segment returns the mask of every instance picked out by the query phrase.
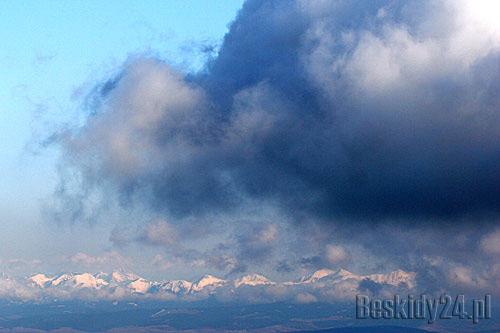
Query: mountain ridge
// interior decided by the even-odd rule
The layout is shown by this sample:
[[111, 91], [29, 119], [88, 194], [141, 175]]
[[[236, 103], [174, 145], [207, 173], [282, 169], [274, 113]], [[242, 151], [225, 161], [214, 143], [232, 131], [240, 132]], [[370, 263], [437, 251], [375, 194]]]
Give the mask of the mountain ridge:
[[[133, 273], [119, 271], [92, 273], [64, 273], [51, 275], [42, 273], [38, 273], [23, 279], [10, 279], [10, 284], [15, 284], [21, 295], [32, 295], [39, 298], [68, 298], [91, 297], [112, 299], [140, 297], [145, 297], [163, 299], [195, 299], [214, 295], [227, 298], [241, 294], [248, 296], [254, 291], [260, 297], [270, 297], [275, 300], [283, 295], [296, 293], [316, 295], [329, 294], [335, 296], [341, 295], [345, 297], [360, 292], [363, 281], [369, 281], [382, 287], [393, 288], [413, 289], [416, 285], [416, 273], [397, 270], [386, 273], [362, 275], [356, 274], [342, 268], [336, 269], [323, 268], [315, 271], [294, 281], [273, 281], [261, 274], [253, 273], [231, 279], [226, 279], [209, 274], [205, 274], [196, 281], [181, 280], [149, 280]], [[0, 298], [7, 296], [13, 297], [18, 295], [5, 295], [0, 289]]]

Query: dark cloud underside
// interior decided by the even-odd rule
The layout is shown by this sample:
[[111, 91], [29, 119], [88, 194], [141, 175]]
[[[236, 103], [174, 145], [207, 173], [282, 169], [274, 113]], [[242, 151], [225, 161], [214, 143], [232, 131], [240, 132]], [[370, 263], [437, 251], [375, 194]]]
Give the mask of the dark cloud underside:
[[186, 77], [157, 59], [134, 59], [127, 63], [118, 78], [105, 85], [86, 124], [63, 139], [68, 163], [80, 171], [87, 186], [117, 190], [121, 197], [148, 202], [155, 210], [181, 217], [236, 211], [250, 204], [269, 203], [292, 215], [331, 220], [341, 218], [348, 221], [398, 219], [402, 221], [451, 220], [498, 216], [500, 208], [500, 39], [497, 32], [477, 24], [458, 3], [379, 1], [246, 1], [230, 29], [217, 56], [208, 62], [204, 72]]

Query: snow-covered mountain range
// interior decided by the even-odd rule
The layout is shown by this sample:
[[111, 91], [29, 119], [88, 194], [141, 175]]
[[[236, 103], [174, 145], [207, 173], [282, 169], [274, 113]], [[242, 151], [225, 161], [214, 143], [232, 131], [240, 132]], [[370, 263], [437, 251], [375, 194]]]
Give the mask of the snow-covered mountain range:
[[16, 279], [5, 277], [0, 278], [0, 298], [37, 299], [63, 299], [80, 298], [113, 300], [131, 298], [142, 298], [166, 300], [184, 299], [189, 300], [201, 299], [210, 295], [224, 299], [281, 300], [294, 298], [311, 301], [327, 298], [342, 298], [351, 297], [358, 292], [371, 292], [371, 288], [379, 290], [383, 288], [409, 290], [415, 288], [416, 273], [399, 270], [384, 274], [357, 275], [344, 269], [320, 269], [295, 281], [279, 282], [272, 281], [260, 274], [251, 274], [232, 280], [223, 279], [212, 275], [205, 275], [196, 281], [178, 280], [152, 281], [131, 273], [118, 272], [106, 273], [69, 273], [54, 275], [38, 274], [22, 279]]

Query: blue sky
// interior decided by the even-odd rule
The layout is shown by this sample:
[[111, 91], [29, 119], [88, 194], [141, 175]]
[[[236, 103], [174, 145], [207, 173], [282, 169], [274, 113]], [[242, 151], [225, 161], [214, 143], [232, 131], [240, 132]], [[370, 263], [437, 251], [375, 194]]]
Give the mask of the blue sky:
[[[36, 143], [58, 124], [75, 119], [81, 101], [74, 96], [120, 64], [131, 54], [155, 54], [180, 67], [194, 69], [200, 67], [199, 45], [219, 43], [243, 1], [180, 1], [26, 1], [9, 1], [0, 3], [0, 38], [2, 42], [0, 53], [0, 71], [2, 75], [0, 82], [0, 150], [2, 154], [0, 161], [0, 218], [2, 225], [0, 236], [0, 252], [3, 259], [19, 257], [36, 257], [46, 252], [50, 254], [76, 247], [75, 238], [64, 233], [60, 235], [57, 229], [43, 221], [40, 215], [41, 204], [51, 195], [57, 183], [56, 166], [58, 151], [54, 148], [39, 150]], [[100, 233], [81, 231], [89, 237], [78, 245], [83, 249], [105, 240], [95, 236]], [[66, 230], [70, 235], [75, 231]]]

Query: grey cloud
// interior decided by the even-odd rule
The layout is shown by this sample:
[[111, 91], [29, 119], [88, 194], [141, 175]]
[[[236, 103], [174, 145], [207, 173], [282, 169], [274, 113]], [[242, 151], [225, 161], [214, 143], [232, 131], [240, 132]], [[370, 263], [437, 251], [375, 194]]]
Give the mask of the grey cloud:
[[273, 257], [273, 252], [279, 237], [279, 227], [275, 224], [267, 224], [263, 226], [255, 225], [247, 228], [242, 227], [238, 235], [235, 236], [236, 243], [236, 247], [238, 250], [238, 255], [246, 261], [257, 263], [262, 262]]
[[299, 262], [300, 266], [305, 268], [309, 270], [318, 268], [324, 266], [324, 261], [322, 257], [318, 255], [314, 255], [316, 256], [311, 256], [300, 258]]
[[[212, 263], [224, 267], [223, 255], [237, 260], [239, 268], [253, 262], [263, 263], [270, 252], [281, 271], [287, 271], [290, 265], [313, 267], [336, 264], [348, 257], [354, 261], [361, 253], [324, 250], [327, 244], [343, 245], [347, 241], [358, 244], [376, 264], [418, 269], [424, 286], [443, 285], [443, 277], [450, 277], [448, 282], [473, 281], [474, 270], [494, 276], [498, 270], [490, 272], [496, 237], [489, 228], [498, 220], [500, 208], [500, 121], [498, 109], [500, 104], [500, 35], [460, 2], [410, 1], [310, 1], [248, 0], [232, 23], [219, 51], [199, 73], [183, 74], [159, 59], [135, 57], [123, 65], [118, 74], [93, 89], [86, 101], [89, 114], [85, 122], [56, 136], [63, 150], [63, 165], [80, 175], [76, 185], [63, 181], [59, 195], [63, 209], [75, 207], [74, 213], [63, 215], [71, 220], [87, 215], [89, 197], [100, 191], [102, 199], [117, 199], [125, 209], [139, 208], [171, 219], [175, 225], [201, 218], [207, 226], [220, 219], [237, 223], [239, 231], [229, 242], [234, 251], [219, 252]], [[291, 251], [293, 258], [279, 258], [272, 240], [266, 241], [263, 231], [278, 223], [267, 218], [263, 226], [248, 221], [249, 212], [264, 205], [273, 207], [299, 233], [319, 222], [335, 229], [334, 236], [323, 235], [296, 237], [304, 246]], [[438, 268], [430, 262], [443, 255], [458, 268]], [[471, 256], [482, 259], [470, 264]], [[68, 196], [70, 186], [77, 194]], [[164, 237], [154, 242], [165, 244]]]
[[169, 247], [176, 245], [178, 239], [178, 235], [176, 229], [172, 225], [165, 221], [161, 220], [147, 224], [138, 236], [138, 240], [152, 245], [156, 245], [160, 246]]
[[[218, 54], [200, 74], [183, 75], [157, 59], [136, 59], [125, 64], [121, 73], [93, 93], [94, 109], [84, 125], [67, 133], [61, 141], [68, 164], [80, 171], [87, 187], [110, 187], [129, 202], [147, 203], [154, 209], [180, 217], [205, 215], [212, 212], [233, 212], [251, 202], [272, 202], [293, 216], [300, 214], [326, 219], [371, 220], [398, 218], [404, 221], [426, 220], [430, 218], [460, 221], [462, 217], [480, 217], [497, 215], [500, 202], [498, 165], [500, 161], [498, 103], [500, 57], [498, 36], [482, 25], [458, 3], [398, 2], [337, 2], [316, 4], [300, 1], [254, 1], [247, 1], [225, 37]], [[434, 7], [432, 14], [425, 14], [429, 5]]]
[[293, 271], [295, 267], [285, 260], [279, 260], [275, 268], [276, 271], [280, 273], [289, 273]]
[[245, 272], [247, 268], [244, 264], [240, 263], [236, 258], [228, 254], [217, 254], [213, 253], [207, 257], [208, 265], [222, 272], [224, 272], [228, 275]]

